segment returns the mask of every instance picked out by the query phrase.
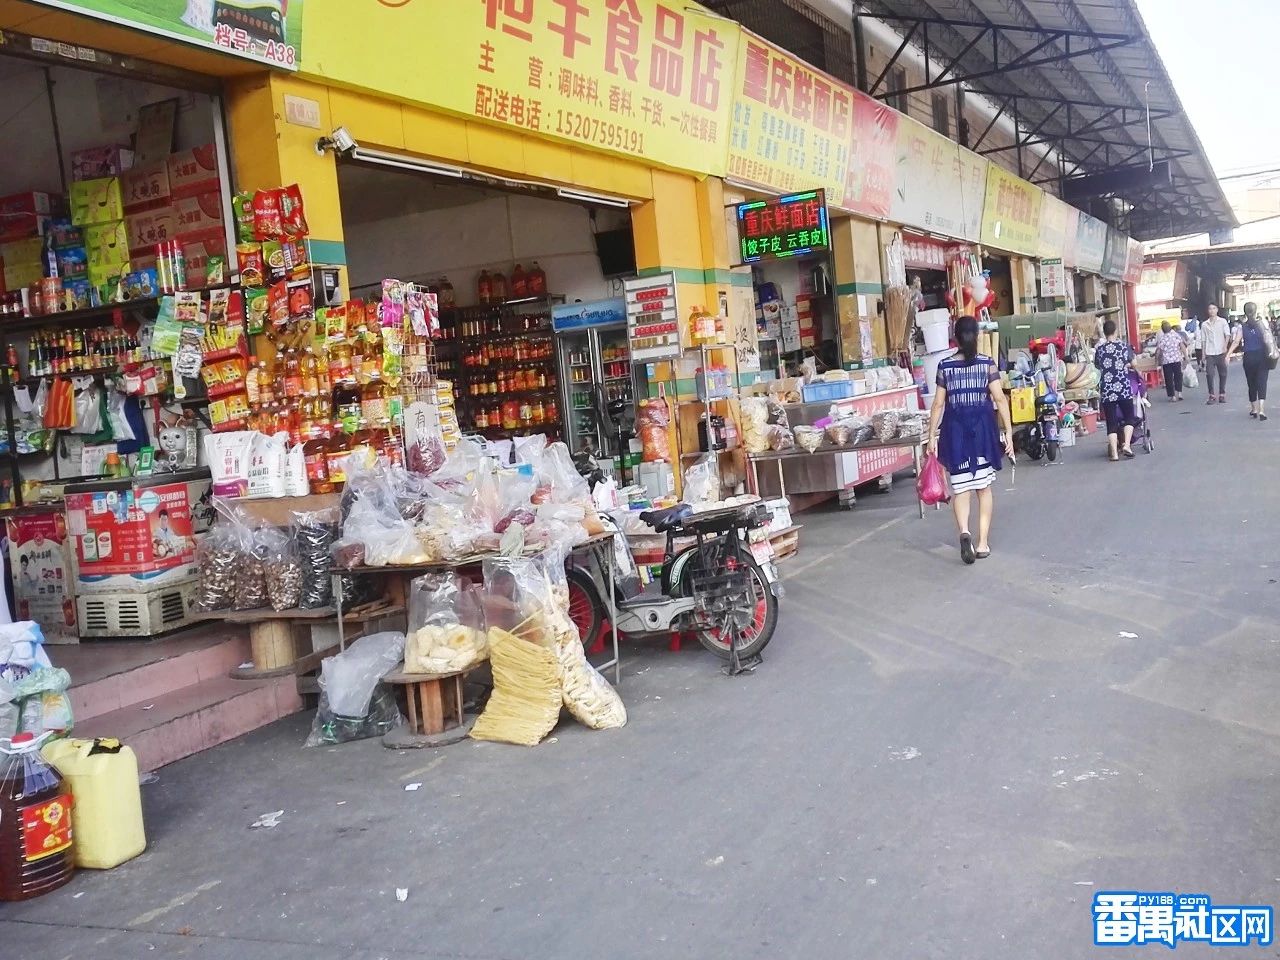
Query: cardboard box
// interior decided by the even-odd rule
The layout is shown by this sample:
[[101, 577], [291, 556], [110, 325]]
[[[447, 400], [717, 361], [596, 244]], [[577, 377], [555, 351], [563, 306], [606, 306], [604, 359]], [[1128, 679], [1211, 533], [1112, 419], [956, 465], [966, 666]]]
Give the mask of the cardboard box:
[[111, 178], [82, 181], [71, 185], [70, 195], [71, 219], [77, 225], [84, 226], [122, 220], [124, 212], [119, 178]]
[[134, 154], [130, 147], [117, 145], [108, 145], [71, 152], [72, 181], [90, 180], [111, 177], [117, 177], [132, 166]]
[[201, 238], [180, 241], [185, 258], [188, 289], [205, 286], [208, 259], [210, 255], [225, 255], [226, 249], [225, 239], [220, 235], [207, 235]]
[[[88, 280], [90, 285], [101, 292], [104, 287], [114, 287], [121, 278], [132, 270], [132, 265], [128, 260], [120, 264], [97, 265], [90, 263], [88, 270]], [[112, 296], [104, 297], [104, 302]]]
[[176, 200], [173, 206], [176, 222], [175, 235], [179, 240], [219, 235], [223, 233], [223, 218], [222, 195], [220, 191], [207, 191], [197, 195]]
[[43, 249], [43, 237], [32, 237], [27, 239], [11, 241], [0, 243], [0, 257], [4, 262], [6, 266], [19, 266], [40, 265]]
[[39, 192], [24, 192], [0, 197], [0, 214], [26, 214], [48, 216], [52, 216], [61, 199], [56, 195]]
[[218, 171], [216, 149], [214, 143], [171, 154], [168, 160], [168, 172], [171, 194], [174, 199], [195, 196], [206, 192], [220, 190], [221, 186]]
[[52, 221], [50, 217], [43, 215], [24, 213], [0, 213], [0, 242], [43, 236], [50, 228]]
[[120, 177], [123, 206], [126, 212], [134, 212], [169, 205], [171, 196], [168, 161], [163, 160], [153, 163], [134, 167]]
[[38, 263], [34, 265], [11, 264], [5, 263], [3, 271], [3, 281], [5, 291], [10, 292], [17, 291], [23, 288], [38, 284], [44, 274]]
[[88, 260], [87, 250], [84, 246], [59, 248], [56, 252], [59, 275], [64, 281], [68, 280], [81, 279], [87, 277]]
[[128, 245], [131, 255], [139, 257], [154, 256], [156, 244], [170, 241], [176, 237], [176, 216], [172, 207], [166, 206], [151, 210], [126, 215], [125, 220]]
[[77, 588], [80, 593], [128, 589], [149, 589], [173, 579], [184, 579], [196, 574], [191, 512], [187, 484], [181, 482], [142, 487], [135, 485], [126, 489], [66, 495], [66, 528], [74, 548]]
[[102, 267], [127, 263], [129, 259], [129, 246], [127, 229], [123, 220], [93, 225], [85, 228], [85, 238], [89, 267]]

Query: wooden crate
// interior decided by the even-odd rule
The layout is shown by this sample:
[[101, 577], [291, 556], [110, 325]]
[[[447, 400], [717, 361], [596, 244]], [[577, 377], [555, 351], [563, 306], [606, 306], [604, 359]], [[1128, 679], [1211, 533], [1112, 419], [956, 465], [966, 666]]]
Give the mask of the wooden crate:
[[773, 533], [769, 538], [775, 561], [780, 561], [791, 558], [798, 553], [799, 545], [799, 537], [801, 526], [793, 525]]

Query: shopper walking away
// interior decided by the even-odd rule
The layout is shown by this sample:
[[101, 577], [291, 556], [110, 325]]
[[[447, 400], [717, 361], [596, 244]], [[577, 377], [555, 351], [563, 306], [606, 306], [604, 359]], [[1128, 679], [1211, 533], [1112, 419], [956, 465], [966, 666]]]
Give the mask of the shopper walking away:
[[1277, 357], [1276, 344], [1269, 322], [1257, 314], [1256, 303], [1249, 302], [1245, 304], [1245, 318], [1232, 344], [1232, 352], [1239, 348], [1243, 353], [1243, 366], [1248, 386], [1250, 405], [1250, 417], [1263, 421], [1268, 419], [1264, 411], [1269, 373]]
[[[956, 320], [954, 334], [961, 355], [943, 361], [938, 368], [935, 395], [930, 414], [929, 447], [950, 474], [955, 519], [960, 535], [961, 558], [967, 565], [990, 555], [989, 536], [994, 507], [991, 487], [1006, 455], [1013, 458], [1013, 433], [1009, 406], [995, 361], [978, 353], [978, 321], [967, 315]], [[970, 530], [970, 506], [975, 492], [978, 500], [979, 525], [976, 549]], [[1002, 443], [999, 426], [1005, 431]]]
[[1133, 390], [1128, 374], [1133, 358], [1133, 352], [1130, 346], [1119, 338], [1115, 321], [1108, 318], [1103, 325], [1104, 339], [1095, 349], [1094, 362], [1101, 373], [1099, 388], [1103, 413], [1107, 424], [1109, 451], [1109, 460], [1118, 461], [1121, 454], [1131, 460], [1134, 456], [1131, 445], [1136, 420]]
[[1162, 368], [1167, 396], [1170, 402], [1182, 401], [1183, 377], [1183, 365], [1186, 355], [1186, 341], [1181, 333], [1173, 328], [1169, 321], [1164, 321], [1161, 325], [1161, 332], [1156, 341], [1157, 356]]
[[1218, 315], [1217, 305], [1210, 303], [1207, 309], [1207, 318], [1199, 325], [1203, 342], [1204, 360], [1207, 377], [1208, 404], [1225, 403], [1226, 399], [1227, 364], [1228, 348], [1231, 342], [1230, 330], [1226, 319]]

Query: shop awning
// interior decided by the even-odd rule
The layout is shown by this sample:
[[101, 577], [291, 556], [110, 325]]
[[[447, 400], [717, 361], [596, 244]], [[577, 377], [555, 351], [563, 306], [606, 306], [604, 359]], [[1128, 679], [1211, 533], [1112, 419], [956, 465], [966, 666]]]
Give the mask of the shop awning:
[[[989, 155], [1021, 156], [1022, 176], [1059, 193], [1098, 185], [1078, 178], [1108, 176], [1107, 189], [1093, 196], [1120, 198], [1133, 208], [1117, 225], [1140, 241], [1234, 227], [1237, 222], [1133, 0], [864, 0], [862, 13], [886, 23], [937, 64], [922, 81], [894, 94], [951, 93], [958, 82], [990, 99], [1002, 115], [1016, 118], [1020, 133], [1015, 145], [993, 144], [989, 135], [994, 124], [968, 131], [968, 147]], [[888, 100], [888, 66], [865, 80], [871, 95]], [[1169, 181], [1153, 187], [1146, 176], [1150, 164], [1169, 164]], [[1042, 159], [1046, 148], [1058, 152], [1062, 164]], [[1128, 174], [1136, 183], [1118, 182]], [[1088, 208], [1082, 196], [1075, 204]]]

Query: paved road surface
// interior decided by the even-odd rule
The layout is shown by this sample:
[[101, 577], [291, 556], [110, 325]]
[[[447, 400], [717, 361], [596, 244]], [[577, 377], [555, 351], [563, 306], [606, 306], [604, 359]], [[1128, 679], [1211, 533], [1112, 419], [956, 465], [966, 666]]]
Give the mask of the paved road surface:
[[[1206, 409], [1201, 390], [1180, 406], [1156, 402], [1157, 454], [1110, 465], [1096, 436], [1068, 453], [1066, 466], [1019, 468], [1015, 489], [1001, 476], [993, 558], [962, 567], [946, 514], [916, 520], [908, 482], [845, 513], [808, 514], [800, 558], [790, 562], [782, 626], [756, 675], [730, 681], [703, 652], [628, 649], [623, 689], [632, 720], [625, 730], [599, 734], [565, 723], [554, 741], [532, 750], [469, 742], [436, 752], [393, 754], [374, 742], [304, 752], [305, 716], [164, 769], [144, 791], [152, 846], [143, 857], [108, 874], [81, 874], [68, 888], [30, 904], [0, 907], [0, 942], [15, 959], [201, 957], [236, 960], [643, 958], [1073, 958], [1092, 954], [1091, 895], [1103, 888], [1204, 892], [1227, 904], [1280, 901], [1280, 843], [1276, 838], [1280, 729], [1276, 461], [1280, 424], [1248, 421], [1242, 402]], [[259, 814], [284, 808], [282, 824], [269, 831], [247, 829]]]

